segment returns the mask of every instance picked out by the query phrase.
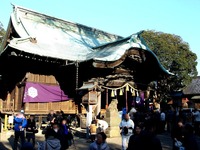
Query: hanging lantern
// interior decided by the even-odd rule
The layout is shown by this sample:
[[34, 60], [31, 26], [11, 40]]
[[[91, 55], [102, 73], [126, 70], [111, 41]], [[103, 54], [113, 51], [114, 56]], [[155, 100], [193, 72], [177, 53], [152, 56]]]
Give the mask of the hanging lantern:
[[123, 95], [123, 92], [121, 88], [120, 91], [119, 95], [123, 96], [121, 95]]
[[111, 97], [114, 97], [114, 90], [112, 90], [111, 95]]
[[126, 87], [126, 91], [129, 91], [129, 87], [127, 83]]

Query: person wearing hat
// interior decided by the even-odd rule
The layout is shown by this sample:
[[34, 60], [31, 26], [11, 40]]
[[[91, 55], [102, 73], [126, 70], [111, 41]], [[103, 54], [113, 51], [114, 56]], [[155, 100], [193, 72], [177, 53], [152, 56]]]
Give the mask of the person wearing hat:
[[17, 150], [17, 144], [20, 137], [21, 140], [21, 144], [22, 146], [25, 142], [24, 128], [25, 130], [27, 123], [27, 121], [23, 113], [19, 112], [18, 115], [17, 113], [15, 117], [14, 115], [14, 148], [12, 149]]

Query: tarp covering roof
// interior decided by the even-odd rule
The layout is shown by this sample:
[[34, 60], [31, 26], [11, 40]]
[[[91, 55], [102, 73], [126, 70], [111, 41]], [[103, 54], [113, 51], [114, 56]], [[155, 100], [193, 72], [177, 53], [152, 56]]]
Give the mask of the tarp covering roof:
[[[139, 83], [136, 88], [145, 89], [150, 82], [168, 76], [170, 73], [162, 66], [157, 57], [147, 46], [141, 36], [141, 32], [136, 33], [124, 38], [124, 37], [108, 33], [100, 30], [76, 23], [66, 21], [27, 9], [22, 7], [14, 6], [13, 12], [11, 14], [10, 21], [7, 30], [0, 52], [0, 73], [2, 76], [2, 80], [0, 80], [0, 97], [6, 100], [7, 93], [12, 91], [17, 83], [21, 82], [27, 71], [35, 74], [50, 75], [54, 75], [59, 83], [61, 88], [72, 98], [76, 93], [74, 90], [84, 81], [87, 81], [92, 78], [100, 78], [105, 79], [110, 75], [115, 78], [109, 78], [109, 80], [125, 79], [124, 81], [134, 80], [134, 82]], [[122, 75], [124, 76], [113, 76], [114, 74]], [[93, 88], [93, 86], [87, 88]]]
[[137, 33], [125, 38], [117, 35], [112, 34], [93, 28], [89, 27], [79, 24], [66, 21], [49, 16], [30, 10], [20, 7], [14, 5], [14, 9], [11, 15], [11, 22], [13, 26], [19, 37], [13, 37], [9, 42], [8, 46], [4, 48], [2, 53], [4, 53], [8, 47], [16, 49], [23, 52], [44, 57], [80, 62], [89, 60], [102, 61], [112, 62], [120, 59], [126, 52], [132, 48], [138, 49], [146, 51], [155, 58], [160, 67], [164, 72], [169, 73], [168, 71], [164, 69], [153, 52], [141, 41], [140, 37]]
[[[11, 21], [14, 27], [20, 38], [14, 38], [10, 41], [9, 46], [16, 49], [29, 53], [55, 58], [74, 61], [84, 61], [92, 59], [98, 60], [109, 61], [114, 61], [119, 59], [130, 47], [134, 47], [138, 48], [143, 47], [144, 50], [146, 48], [138, 40], [138, 43], [134, 42], [127, 42], [123, 44], [119, 43], [112, 48], [112, 47], [106, 49], [101, 51], [101, 48], [97, 50], [94, 50], [95, 48], [105, 44], [123, 39], [121, 36], [111, 34], [92, 28], [75, 23], [65, 21], [45, 15], [29, 10], [20, 7], [16, 7], [11, 15]], [[32, 43], [32, 39], [37, 40]], [[118, 49], [115, 48], [118, 47]]]

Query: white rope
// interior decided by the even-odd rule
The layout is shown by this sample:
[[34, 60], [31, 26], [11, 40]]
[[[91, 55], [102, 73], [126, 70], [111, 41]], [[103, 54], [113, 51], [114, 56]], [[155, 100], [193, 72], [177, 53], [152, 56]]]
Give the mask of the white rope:
[[110, 90], [119, 90], [127, 86], [131, 87], [133, 90], [138, 91], [137, 89], [136, 89], [128, 83], [124, 84], [123, 86], [116, 88], [112, 88], [104, 86], [99, 86], [102, 88]]

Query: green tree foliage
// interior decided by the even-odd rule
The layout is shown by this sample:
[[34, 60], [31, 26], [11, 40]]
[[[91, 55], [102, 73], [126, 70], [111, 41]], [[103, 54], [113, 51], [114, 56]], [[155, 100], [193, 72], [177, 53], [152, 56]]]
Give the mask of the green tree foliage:
[[188, 43], [184, 42], [180, 36], [150, 30], [148, 31], [144, 31], [141, 35], [144, 39], [149, 48], [155, 53], [163, 66], [170, 72], [174, 74], [174, 76], [171, 76], [166, 79], [163, 80], [158, 82], [158, 87], [160, 88], [160, 92], [159, 93], [163, 95], [160, 97], [166, 98], [169, 94], [170, 92], [180, 90], [189, 84], [193, 78], [197, 76], [197, 68], [196, 70], [197, 62], [197, 55], [191, 51]]

